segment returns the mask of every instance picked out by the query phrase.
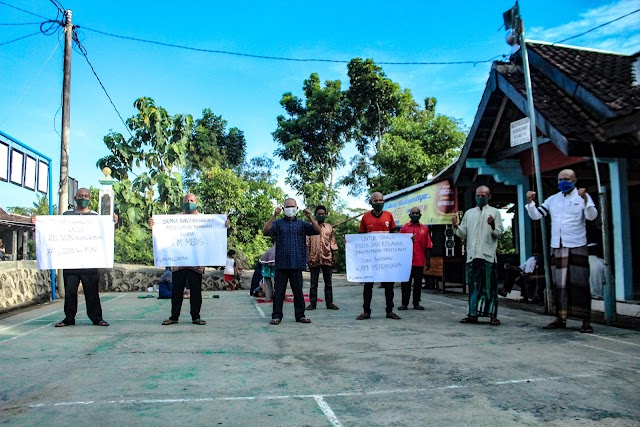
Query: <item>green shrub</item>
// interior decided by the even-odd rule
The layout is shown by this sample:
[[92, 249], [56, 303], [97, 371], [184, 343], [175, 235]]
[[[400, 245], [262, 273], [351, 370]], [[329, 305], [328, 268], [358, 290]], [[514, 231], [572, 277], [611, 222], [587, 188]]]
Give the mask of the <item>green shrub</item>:
[[115, 231], [115, 262], [149, 265], [153, 265], [153, 251], [151, 230], [147, 228], [138, 226], [133, 226], [128, 228], [122, 227]]

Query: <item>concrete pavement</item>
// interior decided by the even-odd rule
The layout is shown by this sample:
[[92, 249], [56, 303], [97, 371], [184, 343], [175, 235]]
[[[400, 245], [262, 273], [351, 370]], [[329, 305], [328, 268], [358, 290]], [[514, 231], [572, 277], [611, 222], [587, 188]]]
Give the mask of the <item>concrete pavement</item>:
[[[384, 318], [384, 291], [374, 287], [372, 320], [355, 321], [362, 308], [362, 286], [347, 283], [342, 276], [336, 276], [334, 295], [339, 311], [326, 310], [321, 302], [318, 310], [306, 312], [313, 322], [307, 326], [294, 321], [292, 304], [285, 304], [285, 318], [279, 326], [268, 325], [272, 305], [256, 303], [245, 291], [217, 292], [219, 299], [204, 298], [202, 316], [209, 323], [205, 326], [191, 325], [187, 300], [179, 324], [162, 327], [160, 322], [169, 316], [170, 300], [140, 299], [136, 293], [102, 295], [103, 311], [111, 327], [93, 327], [83, 311], [78, 312], [76, 327], [55, 328], [51, 325], [63, 318], [61, 301], [0, 319], [0, 425], [140, 425], [305, 426], [550, 425], [565, 426], [640, 425], [640, 333], [596, 324], [596, 334], [578, 334], [579, 321], [570, 321], [567, 330], [545, 331], [541, 329], [552, 317], [507, 307], [500, 307], [501, 326], [458, 324], [467, 311], [464, 299], [423, 292], [424, 311], [396, 312], [404, 318], [398, 321]], [[400, 288], [396, 288], [395, 303], [400, 304]]]

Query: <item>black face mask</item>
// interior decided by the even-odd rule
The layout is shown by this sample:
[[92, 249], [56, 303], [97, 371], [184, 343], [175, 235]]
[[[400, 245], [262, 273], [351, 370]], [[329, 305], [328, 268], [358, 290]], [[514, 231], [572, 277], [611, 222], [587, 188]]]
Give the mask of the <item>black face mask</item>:
[[318, 223], [324, 223], [326, 219], [326, 215], [316, 215], [316, 219]]
[[372, 203], [372, 209], [378, 212], [382, 211], [382, 210], [384, 207], [384, 202], [382, 203]]
[[411, 220], [411, 222], [415, 224], [419, 223], [420, 217], [421, 219], [421, 214], [410, 214], [409, 216]]

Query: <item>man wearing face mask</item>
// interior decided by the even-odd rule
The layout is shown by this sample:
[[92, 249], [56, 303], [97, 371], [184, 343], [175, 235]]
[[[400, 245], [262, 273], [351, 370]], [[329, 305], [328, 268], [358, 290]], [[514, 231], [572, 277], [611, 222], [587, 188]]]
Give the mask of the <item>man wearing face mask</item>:
[[399, 233], [406, 233], [413, 234], [413, 252], [411, 274], [408, 282], [402, 282], [402, 304], [397, 310], [407, 310], [411, 294], [411, 285], [413, 281], [413, 308], [416, 310], [425, 310], [420, 304], [422, 285], [423, 271], [430, 268], [430, 253], [432, 245], [428, 227], [420, 223], [421, 213], [419, 207], [412, 207], [409, 214], [410, 222], [402, 226]]
[[[169, 325], [178, 323], [184, 296], [184, 290], [188, 283], [190, 290], [190, 314], [192, 318], [192, 323], [198, 325], [206, 325], [206, 321], [200, 318], [200, 313], [202, 302], [202, 283], [205, 267], [203, 266], [194, 266], [182, 267], [171, 267], [172, 275], [172, 281], [171, 316], [162, 322], [162, 325]], [[200, 214], [197, 204], [198, 200], [197, 196], [192, 193], [188, 193], [183, 197], [182, 213], [191, 215]], [[153, 228], [154, 224], [154, 220], [152, 216], [149, 220], [149, 225]], [[225, 224], [228, 229], [229, 226], [229, 220], [227, 219]]]
[[[370, 198], [370, 203], [373, 209], [363, 215], [360, 224], [359, 233], [386, 233], [397, 232], [395, 222], [391, 213], [387, 211], [383, 211], [384, 203], [384, 195], [380, 192], [374, 192]], [[356, 317], [357, 320], [365, 320], [371, 318], [371, 303], [374, 283], [364, 283], [363, 294], [363, 313]], [[394, 295], [393, 282], [385, 282], [380, 285], [385, 289], [386, 311], [386, 318], [397, 320], [402, 318], [392, 311], [394, 306], [393, 301]]]
[[[82, 282], [86, 305], [86, 311], [88, 316], [94, 325], [99, 326], [110, 326], [103, 318], [99, 294], [99, 273], [97, 268], [85, 268], [83, 269], [63, 269], [63, 276], [65, 292], [64, 303], [65, 318], [53, 326], [58, 327], [62, 327], [75, 325], [75, 317], [77, 312], [78, 300], [78, 287]], [[89, 188], [79, 188], [75, 196], [75, 208], [64, 212], [63, 215], [97, 215], [99, 214], [89, 208], [91, 197]], [[114, 213], [114, 222], [117, 223], [118, 217]], [[31, 222], [35, 224], [36, 216], [34, 215]]]
[[311, 310], [316, 309], [319, 277], [322, 270], [324, 285], [324, 292], [325, 302], [327, 309], [338, 310], [338, 306], [333, 303], [332, 284], [332, 274], [335, 263], [335, 253], [338, 249], [333, 228], [331, 225], [325, 222], [327, 211], [325, 206], [319, 205], [315, 208], [315, 217], [321, 229], [321, 234], [307, 237], [307, 244], [308, 262], [310, 273], [310, 303], [307, 307], [307, 310]]
[[[303, 213], [309, 219], [310, 223], [296, 218], [298, 210], [296, 200], [288, 197], [284, 204], [284, 208], [277, 207], [272, 215], [263, 228], [263, 235], [274, 237], [276, 245], [275, 254], [275, 281], [274, 298], [271, 325], [279, 325], [283, 317], [283, 306], [287, 283], [289, 281], [294, 297], [295, 321], [306, 324], [312, 321], [305, 317], [305, 307], [304, 302], [302, 272], [307, 267], [307, 258], [306, 237], [322, 233], [318, 223], [313, 217], [309, 209], [304, 209]], [[284, 210], [285, 218], [275, 220]]]
[[465, 247], [467, 256], [466, 269], [467, 283], [469, 287], [469, 298], [468, 315], [459, 322], [464, 323], [478, 323], [478, 316], [490, 316], [490, 325], [497, 326], [500, 322], [497, 317], [498, 301], [498, 294], [496, 273], [497, 269], [497, 260], [496, 253], [499, 237], [503, 234], [504, 230], [499, 210], [488, 205], [491, 196], [490, 189], [483, 185], [477, 188], [475, 198], [477, 206], [466, 211], [461, 223], [457, 214], [452, 217], [452, 222], [455, 234], [461, 238], [466, 239]]
[[565, 329], [568, 316], [582, 319], [581, 333], [592, 333], [593, 329], [590, 324], [591, 308], [591, 296], [589, 282], [589, 267], [586, 228], [586, 220], [593, 221], [598, 213], [593, 201], [584, 188], [577, 189], [575, 185], [577, 179], [574, 170], [564, 169], [558, 175], [558, 186], [559, 192], [549, 197], [538, 207], [534, 201], [536, 193], [532, 191], [527, 192], [527, 209], [531, 219], [538, 220], [550, 215], [552, 220], [551, 239], [551, 265], [553, 281], [552, 298], [555, 320], [543, 328], [546, 329]]

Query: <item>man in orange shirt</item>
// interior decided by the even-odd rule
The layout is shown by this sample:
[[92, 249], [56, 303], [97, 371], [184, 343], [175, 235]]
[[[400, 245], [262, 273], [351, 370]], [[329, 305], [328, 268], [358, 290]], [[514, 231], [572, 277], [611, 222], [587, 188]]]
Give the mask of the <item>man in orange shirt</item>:
[[399, 233], [408, 233], [413, 234], [413, 253], [411, 275], [408, 282], [402, 282], [402, 304], [397, 310], [407, 310], [411, 293], [411, 284], [413, 281], [413, 306], [415, 310], [424, 310], [425, 308], [419, 304], [421, 297], [421, 290], [424, 268], [430, 269], [430, 252], [433, 245], [430, 236], [428, 227], [420, 223], [421, 211], [417, 206], [410, 209], [410, 222], [402, 226]]
[[[391, 213], [387, 211], [383, 211], [384, 203], [384, 198], [383, 194], [379, 192], [374, 192], [370, 198], [370, 202], [373, 209], [363, 215], [360, 224], [359, 233], [384, 233], [397, 232], [395, 222]], [[398, 320], [402, 318], [393, 312], [394, 282], [385, 282], [380, 284], [385, 289], [386, 309], [386, 318]], [[355, 318], [359, 320], [371, 319], [371, 304], [373, 288], [373, 283], [365, 283], [363, 293], [364, 304], [363, 305], [364, 312]]]

